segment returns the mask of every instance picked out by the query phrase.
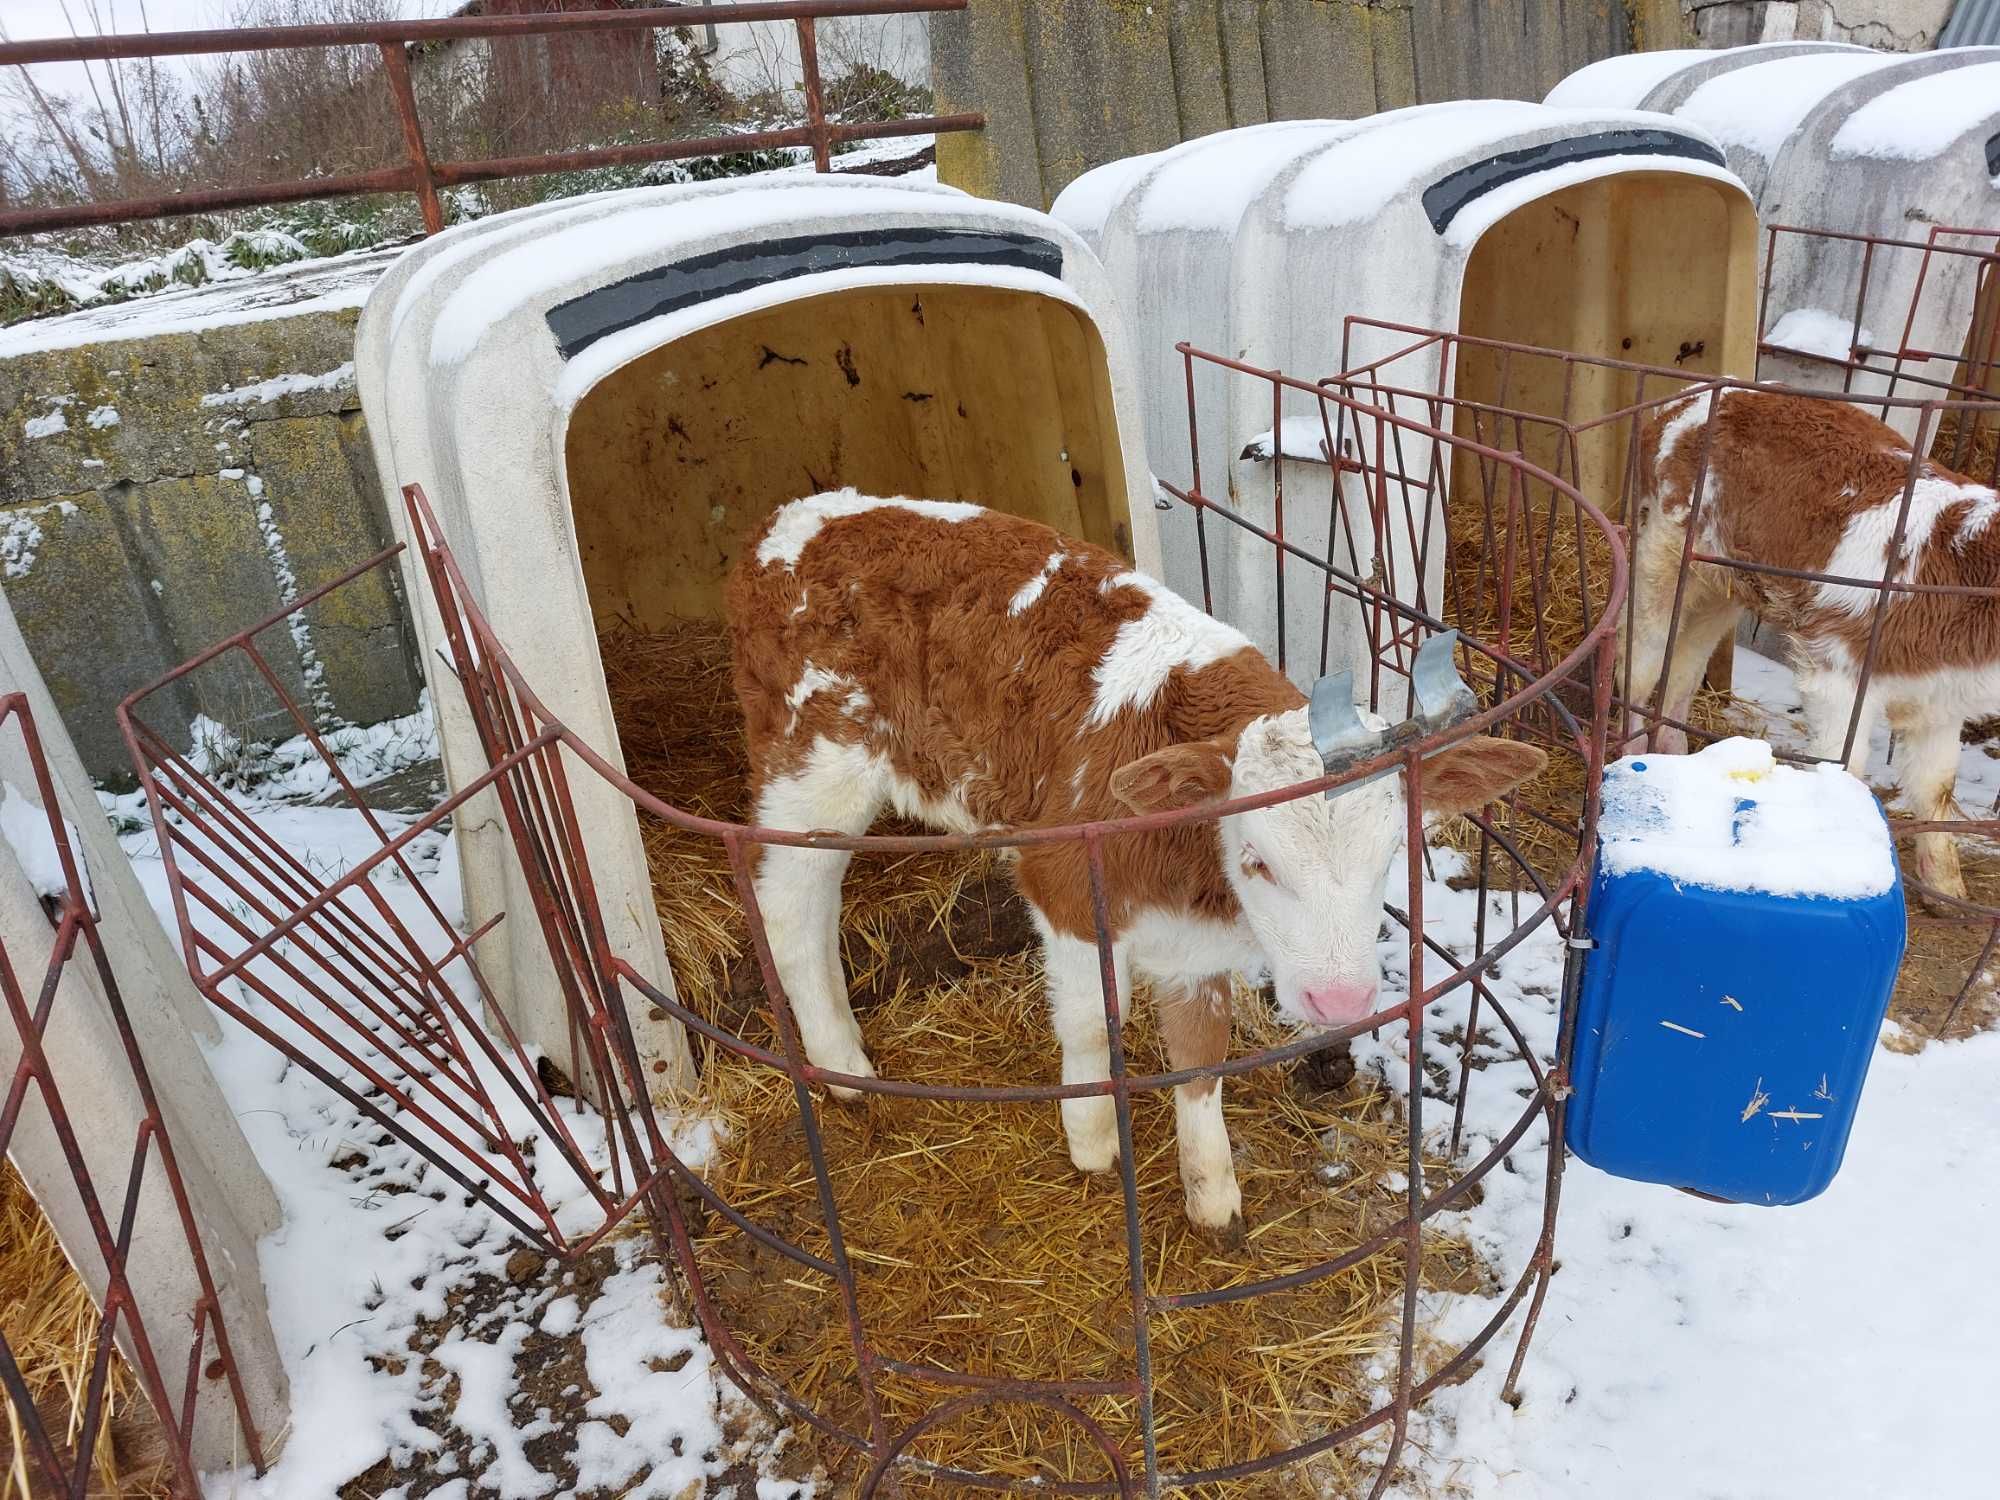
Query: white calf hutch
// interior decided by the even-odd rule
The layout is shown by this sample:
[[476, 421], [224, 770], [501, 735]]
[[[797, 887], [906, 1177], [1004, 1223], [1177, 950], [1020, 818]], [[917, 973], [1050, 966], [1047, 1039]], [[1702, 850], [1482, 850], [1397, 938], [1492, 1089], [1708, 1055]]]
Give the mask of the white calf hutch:
[[[615, 620], [645, 628], [721, 616], [723, 580], [740, 547], [778, 503], [829, 489], [976, 501], [1043, 520], [1157, 571], [1157, 542], [1136, 437], [1138, 416], [1106, 277], [1076, 237], [1043, 215], [938, 188], [864, 179], [679, 187], [578, 200], [464, 226], [417, 247], [377, 287], [358, 330], [357, 376], [392, 514], [403, 524], [399, 485], [421, 483], [491, 623], [552, 711], [616, 760], [622, 726], [600, 669], [599, 632]], [[614, 946], [644, 973], [670, 986], [637, 820], [626, 798], [590, 777], [575, 792]], [[516, 922], [488, 976], [531, 1040], [554, 1050], [567, 1022], [528, 926]], [[499, 850], [507, 835], [496, 817], [461, 819], [468, 919], [530, 907]], [[436, 618], [421, 619], [450, 782], [461, 787], [486, 769], [478, 743], [439, 658]], [[640, 1023], [642, 1055], [670, 1082], [685, 1055], [678, 1026]]]
[[[1754, 207], [1708, 135], [1660, 115], [1478, 100], [1420, 107], [1358, 120], [1259, 126], [1210, 136], [1155, 155], [1108, 165], [1073, 182], [1053, 209], [1097, 250], [1132, 318], [1143, 382], [1148, 460], [1162, 481], [1184, 487], [1190, 478], [1187, 379], [1176, 341], [1313, 380], [1392, 353], [1413, 336], [1346, 324], [1349, 316], [1706, 372], [1748, 374], [1755, 354]], [[1195, 391], [1204, 486], [1265, 526], [1274, 521], [1270, 389], [1253, 380], [1201, 386]], [[1262, 646], [1276, 647], [1277, 623], [1270, 548], [1227, 527], [1209, 529], [1209, 579], [1218, 614], [1254, 624]], [[1331, 512], [1317, 416], [1302, 399], [1284, 423], [1285, 479], [1285, 534], [1306, 552], [1326, 557]], [[1507, 405], [1587, 419], [1630, 399], [1622, 382], [1595, 376], [1597, 388], [1563, 391], [1561, 369], [1546, 360], [1511, 375]], [[1288, 671], [1305, 683], [1321, 671], [1322, 598], [1302, 586], [1285, 603]], [[1184, 512], [1162, 524], [1168, 583], [1199, 598], [1202, 572], [1192, 522]], [[1465, 357], [1442, 390], [1473, 401], [1498, 394], [1500, 374], [1492, 360]], [[1327, 666], [1359, 665], [1367, 649], [1355, 619], [1340, 618], [1328, 630]], [[1607, 429], [1603, 452], [1584, 453], [1585, 493], [1616, 439]]]
[[[1770, 292], [1763, 318], [1763, 378], [1864, 393], [1892, 393], [1916, 398], [1957, 377], [1949, 357], [1895, 361], [1899, 349], [1955, 356], [1965, 348], [1980, 267], [1971, 255], [1925, 255], [1917, 244], [1948, 228], [1987, 230], [1980, 240], [1940, 233], [1934, 239], [1947, 250], [1989, 251], [2000, 220], [2000, 49], [1976, 46], [1903, 56], [1826, 43], [1685, 54], [1670, 64], [1618, 59], [1584, 68], [1550, 92], [1550, 103], [1619, 103], [1666, 112], [1711, 132], [1755, 198], [1765, 224], [1836, 232], [1831, 235], [1781, 235], [1770, 248]], [[1840, 366], [1852, 357], [1869, 367], [1851, 374]], [[1916, 418], [1907, 411], [1891, 419], [1908, 430]]]

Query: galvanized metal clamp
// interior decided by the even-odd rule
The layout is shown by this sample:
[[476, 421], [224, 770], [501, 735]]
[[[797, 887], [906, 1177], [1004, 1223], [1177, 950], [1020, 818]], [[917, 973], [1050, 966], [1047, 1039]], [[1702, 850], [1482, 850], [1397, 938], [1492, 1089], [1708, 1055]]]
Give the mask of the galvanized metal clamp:
[[[1451, 628], [1430, 637], [1418, 649], [1410, 676], [1417, 711], [1412, 717], [1385, 729], [1369, 729], [1354, 702], [1353, 672], [1346, 669], [1320, 677], [1312, 690], [1308, 711], [1311, 736], [1327, 774], [1337, 774], [1392, 749], [1438, 733], [1478, 713], [1478, 699], [1459, 674], [1454, 660], [1459, 631]], [[1324, 794], [1330, 799], [1399, 768], [1392, 763], [1370, 776], [1331, 788]]]

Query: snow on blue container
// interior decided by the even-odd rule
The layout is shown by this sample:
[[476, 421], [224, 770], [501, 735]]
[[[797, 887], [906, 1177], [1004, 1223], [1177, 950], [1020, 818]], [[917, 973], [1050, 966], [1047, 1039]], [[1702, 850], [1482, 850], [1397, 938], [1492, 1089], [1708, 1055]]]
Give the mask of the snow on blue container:
[[1579, 997], [1567, 1144], [1584, 1160], [1617, 1176], [1681, 1187], [1729, 1201], [1773, 1205], [1802, 1202], [1824, 1191], [1838, 1170], [1904, 949], [1907, 922], [1893, 844], [1879, 805], [1863, 784], [1836, 767], [1779, 767], [1761, 741], [1731, 738], [1693, 755], [1628, 757], [1607, 769], [1587, 924], [1599, 946], [1587, 955]]

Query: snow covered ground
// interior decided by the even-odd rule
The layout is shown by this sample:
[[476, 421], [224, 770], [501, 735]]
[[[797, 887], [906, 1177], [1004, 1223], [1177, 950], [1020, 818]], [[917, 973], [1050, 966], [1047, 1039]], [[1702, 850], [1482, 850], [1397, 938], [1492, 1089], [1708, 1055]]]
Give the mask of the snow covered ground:
[[[1655, 1500], [1925, 1497], [1968, 1500], [1993, 1494], [1988, 1428], [1996, 1404], [1989, 1352], [2000, 1339], [2000, 1300], [1988, 1291], [2000, 1214], [2000, 1033], [1906, 1051], [1879, 1050], [1842, 1175], [1824, 1197], [1790, 1210], [1728, 1207], [1609, 1177], [1573, 1160], [1566, 1175], [1556, 1274], [1515, 1408], [1498, 1399], [1517, 1320], [1466, 1384], [1445, 1390], [1413, 1431], [1415, 1475], [1400, 1494]], [[516, 1499], [575, 1493], [778, 1500], [815, 1491], [800, 1463], [718, 1376], [698, 1338], [669, 1324], [656, 1269], [632, 1240], [570, 1274], [519, 1258], [501, 1226], [327, 1090], [234, 1026], [213, 1060], [254, 1147], [277, 1181], [290, 1221], [264, 1248], [297, 1415], [283, 1458], [267, 1477], [216, 1476], [211, 1494], [277, 1500], [324, 1496], [367, 1474], [355, 1493]], [[1493, 1173], [1480, 1206], [1452, 1220], [1510, 1285], [1535, 1243], [1546, 1140], [1537, 1127], [1513, 1151], [1514, 1171]], [[309, 803], [324, 779], [281, 754], [270, 763], [284, 798], [252, 804], [288, 847], [319, 870], [341, 869], [374, 847], [357, 814]], [[1495, 985], [1539, 1052], [1553, 1052], [1562, 949], [1545, 930], [1505, 961]], [[1523, 1066], [1495, 1061], [1471, 1094], [1468, 1151], [1480, 1153], [1518, 1108]], [[350, 743], [347, 758], [364, 780], [390, 775], [427, 749], [421, 726], [403, 725]], [[1426, 895], [1429, 932], [1454, 947], [1468, 943], [1477, 897], [1446, 887], [1447, 855]], [[1454, 1345], [1487, 1319], [1490, 1301], [1453, 1294], [1424, 1309], [1437, 1335]], [[123, 842], [156, 906], [166, 911], [165, 875], [150, 830], [128, 830]], [[454, 857], [447, 839], [422, 852], [422, 875], [448, 913], [457, 911]], [[1738, 677], [1782, 714], [1790, 674], [1739, 654]], [[1399, 1079], [1402, 1035], [1391, 1029], [1356, 1058]], [[1968, 752], [1968, 802], [2000, 785], [1990, 759]], [[1405, 982], [1400, 940], [1383, 945], [1389, 990]], [[414, 891], [387, 884], [406, 921], [420, 912]], [[1435, 1027], [1460, 1019], [1448, 1002]]]

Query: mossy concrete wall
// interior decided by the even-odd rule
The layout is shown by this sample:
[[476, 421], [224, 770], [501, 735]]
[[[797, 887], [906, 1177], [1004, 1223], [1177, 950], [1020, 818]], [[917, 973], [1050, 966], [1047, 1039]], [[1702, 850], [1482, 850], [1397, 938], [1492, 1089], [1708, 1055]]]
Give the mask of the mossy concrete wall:
[[[329, 271], [300, 271], [0, 331], [0, 564], [7, 598], [91, 775], [110, 784], [130, 783], [131, 769], [113, 715], [120, 698], [193, 655], [279, 609], [388, 545], [390, 534], [356, 395], [351, 362], [358, 306], [387, 257], [365, 257]], [[279, 680], [322, 718], [366, 724], [412, 711], [421, 688], [408, 621], [392, 568], [307, 607], [298, 626], [267, 631], [257, 641]], [[298, 732], [252, 663], [239, 655], [185, 680], [148, 720], [178, 733], [203, 715], [243, 738], [282, 740]]]
[[1119, 157], [1156, 150], [1224, 128], [1284, 119], [1347, 118], [1437, 100], [1492, 97], [1539, 99], [1568, 73], [1605, 55], [1684, 44], [1681, 0], [971, 0], [966, 11], [932, 17], [933, 78], [940, 111], [984, 110], [986, 131], [944, 136], [937, 145], [940, 179], [977, 193], [1044, 208], [1081, 172]]

